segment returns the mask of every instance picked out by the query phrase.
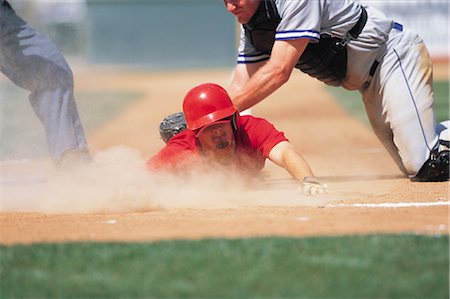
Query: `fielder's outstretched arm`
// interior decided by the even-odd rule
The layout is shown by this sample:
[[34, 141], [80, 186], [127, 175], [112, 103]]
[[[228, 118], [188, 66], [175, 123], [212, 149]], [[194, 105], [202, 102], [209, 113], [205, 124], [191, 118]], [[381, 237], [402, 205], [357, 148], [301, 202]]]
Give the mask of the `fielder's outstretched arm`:
[[[257, 71], [253, 68], [249, 70], [255, 74], [249, 74], [247, 69], [241, 65], [236, 66], [234, 79], [231, 85], [231, 97], [234, 104], [240, 112], [251, 107], [258, 103], [275, 91], [286, 82], [287, 82], [291, 74], [301, 55], [309, 42], [309, 39], [303, 38], [299, 39], [286, 41], [275, 41], [270, 58], [265, 64], [260, 63], [256, 65]], [[240, 92], [235, 93], [236, 89]]]
[[245, 85], [250, 79], [267, 61], [263, 61], [261, 62], [252, 63], [244, 64], [237, 64], [234, 70], [232, 81], [228, 89], [227, 90], [229, 95], [232, 99], [236, 96], [241, 92]]

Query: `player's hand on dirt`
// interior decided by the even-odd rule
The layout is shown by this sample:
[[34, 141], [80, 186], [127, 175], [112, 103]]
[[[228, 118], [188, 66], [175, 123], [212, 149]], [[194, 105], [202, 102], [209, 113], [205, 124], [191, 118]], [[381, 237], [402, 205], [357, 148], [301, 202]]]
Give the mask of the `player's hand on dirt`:
[[303, 181], [300, 184], [300, 185], [297, 190], [302, 192], [304, 195], [308, 195], [308, 196], [317, 194], [326, 193], [328, 192], [328, 188], [326, 184], [323, 184], [319, 182], [316, 178], [312, 177], [305, 177]]

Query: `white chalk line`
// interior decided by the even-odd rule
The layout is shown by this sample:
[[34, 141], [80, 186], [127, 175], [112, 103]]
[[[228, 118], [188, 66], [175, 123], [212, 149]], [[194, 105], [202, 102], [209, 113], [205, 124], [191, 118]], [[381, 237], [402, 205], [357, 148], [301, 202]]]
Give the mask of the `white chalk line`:
[[351, 204], [332, 204], [326, 206], [328, 207], [356, 207], [379, 208], [398, 208], [417, 207], [421, 207], [444, 206], [450, 206], [450, 202], [446, 201], [442, 201], [440, 202], [409, 202], [387, 203], [363, 203], [357, 204], [359, 203]]

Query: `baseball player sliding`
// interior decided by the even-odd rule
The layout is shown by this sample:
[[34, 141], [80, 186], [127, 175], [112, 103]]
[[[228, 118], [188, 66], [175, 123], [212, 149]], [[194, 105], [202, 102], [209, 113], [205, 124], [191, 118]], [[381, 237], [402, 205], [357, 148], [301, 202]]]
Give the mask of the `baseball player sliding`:
[[183, 103], [184, 118], [182, 113], [172, 115], [163, 120], [160, 127], [161, 136], [167, 143], [163, 149], [148, 160], [147, 165], [150, 171], [159, 171], [163, 170], [178, 173], [189, 171], [193, 168], [199, 169], [216, 169], [238, 171], [245, 175], [254, 176], [262, 170], [267, 158], [279, 166], [285, 168], [299, 184], [299, 188], [305, 195], [327, 192], [327, 186], [321, 183], [315, 178], [311, 169], [306, 161], [289, 142], [282, 132], [278, 131], [266, 120], [247, 115], [240, 116], [225, 89], [216, 84], [206, 83], [195, 87], [186, 94]]
[[293, 69], [297, 68], [329, 85], [342, 86], [349, 90], [358, 90], [362, 95], [367, 114], [375, 133], [403, 172], [415, 181], [446, 181], [449, 177], [449, 136], [438, 132], [435, 121], [431, 59], [421, 38], [406, 27], [388, 18], [382, 12], [370, 7], [364, 7], [354, 0], [299, 0], [293, 1], [271, 0], [224, 0], [227, 10], [234, 15], [241, 25], [241, 36], [236, 69], [229, 91], [233, 102], [239, 111], [249, 108], [266, 98], [288, 80]]

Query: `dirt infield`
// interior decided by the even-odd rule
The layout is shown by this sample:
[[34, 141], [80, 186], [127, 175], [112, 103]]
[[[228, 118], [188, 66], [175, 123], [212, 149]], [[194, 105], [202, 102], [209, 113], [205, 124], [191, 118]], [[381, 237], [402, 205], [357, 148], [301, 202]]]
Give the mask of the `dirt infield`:
[[[449, 183], [413, 183], [403, 176], [370, 129], [343, 111], [324, 90], [321, 83], [295, 72], [289, 83], [252, 110], [254, 115], [268, 118], [279, 129], [285, 132], [291, 142], [299, 148], [309, 162], [316, 175], [329, 185], [329, 194], [313, 197], [306, 197], [295, 193], [295, 186], [286, 172], [269, 163], [263, 172], [264, 178], [261, 183], [244, 190], [233, 188], [234, 180], [223, 180], [207, 190], [200, 190], [202, 185], [186, 186], [179, 182], [149, 182], [147, 186], [139, 165], [163, 146], [157, 131], [158, 124], [164, 116], [181, 110], [181, 100], [188, 89], [199, 83], [214, 82], [227, 86], [231, 75], [231, 70], [187, 71], [154, 74], [106, 69], [75, 68], [76, 89], [87, 91], [140, 90], [145, 95], [117, 117], [88, 137], [97, 168], [89, 172], [81, 170], [76, 174], [64, 174], [62, 179], [47, 160], [22, 163], [2, 163], [2, 201], [0, 217], [0, 244], [65, 241], [142, 241], [168, 239], [196, 239], [208, 237], [295, 236], [378, 233], [394, 233], [449, 234]], [[133, 188], [118, 196], [107, 192], [125, 181]], [[448, 69], [437, 67], [437, 76], [448, 76]], [[135, 172], [128, 176], [127, 167]]]

